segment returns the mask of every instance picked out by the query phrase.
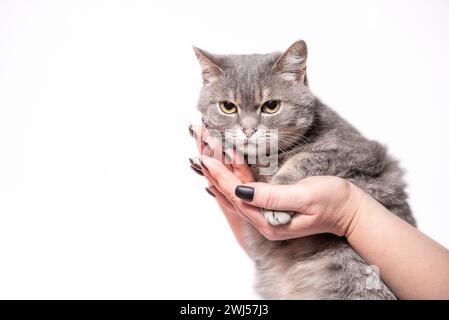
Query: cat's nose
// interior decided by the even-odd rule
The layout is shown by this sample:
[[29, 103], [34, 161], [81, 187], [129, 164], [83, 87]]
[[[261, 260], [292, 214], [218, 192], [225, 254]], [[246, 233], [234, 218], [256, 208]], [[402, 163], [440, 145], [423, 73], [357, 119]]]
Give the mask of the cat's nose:
[[249, 138], [257, 131], [253, 128], [243, 128], [243, 131], [247, 137], [248, 138]]

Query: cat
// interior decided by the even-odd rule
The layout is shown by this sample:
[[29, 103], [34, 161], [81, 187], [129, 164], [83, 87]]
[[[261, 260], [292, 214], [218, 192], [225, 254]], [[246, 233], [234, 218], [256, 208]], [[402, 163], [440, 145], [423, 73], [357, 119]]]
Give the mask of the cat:
[[[270, 175], [261, 175], [257, 164], [249, 164], [256, 180], [276, 184], [294, 184], [307, 176], [330, 175], [345, 178], [363, 189], [392, 212], [412, 225], [416, 225], [407, 201], [403, 173], [398, 164], [387, 152], [385, 147], [377, 142], [364, 138], [357, 130], [319, 100], [310, 90], [306, 73], [307, 45], [303, 40], [294, 42], [284, 53], [240, 55], [218, 55], [193, 47], [202, 70], [203, 83], [198, 103], [198, 109], [202, 114], [203, 125], [207, 128], [219, 130], [225, 138], [245, 140], [258, 135], [260, 139], [269, 139], [266, 129], [278, 129], [278, 170]], [[345, 238], [329, 234], [321, 234], [284, 241], [269, 241], [248, 224], [247, 233], [250, 254], [254, 258], [256, 269], [256, 291], [264, 299], [396, 299], [395, 295], [379, 277], [374, 266], [370, 266], [350, 247]], [[289, 223], [292, 213], [263, 210], [267, 221], [274, 225]]]

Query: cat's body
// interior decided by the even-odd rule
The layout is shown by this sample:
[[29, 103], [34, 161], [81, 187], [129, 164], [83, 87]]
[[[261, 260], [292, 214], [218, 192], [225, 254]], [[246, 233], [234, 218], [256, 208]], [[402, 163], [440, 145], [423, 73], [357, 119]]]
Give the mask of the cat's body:
[[[343, 238], [328, 234], [324, 234], [284, 241], [269, 241], [248, 224], [248, 241], [252, 256], [254, 256], [258, 273], [257, 280], [257, 291], [262, 297], [276, 299], [394, 299], [395, 297], [384, 283], [376, 280], [374, 272], [346, 242]], [[258, 167], [252, 170], [257, 180], [281, 184], [291, 184], [303, 177], [322, 175], [332, 175], [346, 178], [364, 189], [393, 212], [410, 223], [415, 224], [407, 204], [401, 172], [396, 162], [386, 155], [385, 148], [374, 142], [364, 138], [341, 118], [317, 100], [317, 123], [307, 137], [308, 142], [295, 148], [281, 158], [279, 171], [274, 176], [258, 176]]]
[[[279, 169], [272, 175], [260, 175], [260, 168], [256, 164], [250, 165], [256, 180], [277, 184], [293, 184], [308, 176], [329, 175], [346, 178], [370, 194], [387, 208], [411, 224], [415, 224], [408, 205], [401, 171], [395, 161], [387, 155], [385, 148], [376, 142], [367, 139], [333, 111], [319, 101], [309, 90], [305, 74], [306, 47], [304, 42], [297, 42], [283, 54], [223, 56], [212, 55], [197, 49], [197, 54], [203, 69], [204, 86], [200, 97], [199, 108], [203, 115], [203, 121], [207, 127], [220, 130], [236, 139], [256, 134], [261, 129], [278, 129], [279, 157]], [[384, 283], [378, 279], [375, 268], [370, 266], [346, 243], [345, 239], [329, 234], [322, 234], [285, 241], [270, 241], [248, 225], [247, 236], [250, 253], [255, 261], [257, 272], [256, 290], [262, 297], [272, 299], [395, 299], [394, 295]], [[275, 212], [265, 212], [268, 221], [275, 225], [289, 222], [289, 213]], [[236, 111], [228, 114], [229, 108], [220, 111], [215, 109], [220, 101], [233, 101]], [[274, 101], [279, 101], [279, 106], [265, 111], [257, 111], [257, 106], [263, 109], [264, 101]]]

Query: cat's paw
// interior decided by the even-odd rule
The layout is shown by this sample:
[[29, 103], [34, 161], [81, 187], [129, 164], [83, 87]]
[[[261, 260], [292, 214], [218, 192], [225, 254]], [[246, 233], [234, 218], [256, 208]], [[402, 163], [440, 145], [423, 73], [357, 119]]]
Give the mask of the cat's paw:
[[280, 211], [277, 211], [262, 209], [264, 216], [268, 222], [272, 225], [280, 225], [289, 223], [291, 219], [291, 217], [293, 213], [284, 212]]

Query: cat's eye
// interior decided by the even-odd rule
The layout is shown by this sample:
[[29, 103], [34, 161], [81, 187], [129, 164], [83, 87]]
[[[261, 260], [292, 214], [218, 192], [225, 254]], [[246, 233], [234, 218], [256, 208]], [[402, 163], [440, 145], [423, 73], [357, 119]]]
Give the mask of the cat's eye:
[[235, 104], [231, 102], [227, 101], [222, 101], [224, 102], [220, 102], [219, 105], [221, 111], [226, 114], [232, 114], [237, 112], [237, 108]]
[[276, 113], [280, 108], [280, 104], [281, 105], [279, 100], [269, 100], [265, 102], [264, 102], [261, 107], [262, 112], [270, 114]]

